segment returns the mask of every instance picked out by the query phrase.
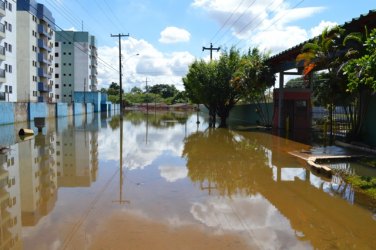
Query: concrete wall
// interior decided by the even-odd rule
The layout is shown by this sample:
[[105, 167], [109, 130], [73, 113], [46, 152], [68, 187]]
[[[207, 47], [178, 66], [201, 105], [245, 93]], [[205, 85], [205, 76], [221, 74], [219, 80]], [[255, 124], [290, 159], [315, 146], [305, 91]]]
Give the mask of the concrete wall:
[[14, 103], [14, 122], [16, 123], [20, 122], [24, 122], [28, 120], [28, 112], [29, 106], [27, 102], [16, 102], [18, 103]]
[[[262, 122], [262, 120], [260, 116], [260, 112], [258, 110], [258, 106], [255, 104], [246, 104], [242, 105], [237, 105], [231, 109], [228, 119], [227, 118], [228, 122], [237, 123], [243, 123], [250, 124], [254, 125], [263, 123]], [[273, 108], [273, 104], [271, 103], [267, 103], [269, 104], [265, 104], [261, 105], [264, 113], [269, 115], [269, 121], [272, 122]], [[204, 105], [200, 105], [200, 110], [205, 113], [208, 113], [208, 111]], [[218, 120], [218, 115], [217, 118]]]
[[[88, 114], [100, 111], [100, 103], [98, 98], [96, 103], [86, 103], [86, 110], [84, 103], [76, 103], [72, 104], [64, 103], [51, 103], [35, 102], [31, 103], [25, 102], [12, 103], [8, 102], [0, 102], [0, 125], [18, 123], [22, 122], [33, 121], [35, 117], [41, 117], [50, 118], [72, 116], [85, 114], [85, 112]], [[108, 104], [104, 104], [104, 110], [109, 113], [111, 107], [115, 107], [109, 102], [106, 103]], [[94, 98], [101, 96], [96, 92], [92, 92], [97, 94], [93, 95]]]
[[56, 105], [58, 105], [54, 103], [45, 104], [47, 105], [47, 117], [50, 118], [55, 118], [56, 116]]
[[48, 110], [47, 105], [46, 103], [40, 102], [41, 103], [35, 102], [37, 103], [28, 103], [28, 120], [30, 121], [34, 120], [35, 117], [48, 117]]
[[7, 146], [11, 145], [15, 143], [15, 129], [14, 124], [7, 124], [5, 125], [0, 125], [0, 131], [1, 129], [0, 136], [0, 146]]
[[0, 103], [0, 124], [9, 124], [14, 123], [14, 103], [3, 102], [5, 103]]
[[74, 103], [73, 105], [74, 113], [73, 111], [74, 115], [79, 115], [84, 114], [85, 110], [85, 105], [82, 103]]
[[94, 112], [101, 112], [102, 94], [103, 93], [97, 92], [91, 92], [75, 91], [74, 94], [74, 102], [83, 103], [90, 103], [94, 105]]
[[56, 117], [63, 117], [68, 116], [68, 104], [66, 103], [57, 103], [56, 106]]

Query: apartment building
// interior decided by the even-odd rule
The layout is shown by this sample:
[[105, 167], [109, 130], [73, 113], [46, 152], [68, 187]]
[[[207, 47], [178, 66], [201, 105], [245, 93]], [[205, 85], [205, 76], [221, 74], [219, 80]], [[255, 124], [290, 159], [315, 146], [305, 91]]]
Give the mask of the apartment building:
[[97, 91], [97, 52], [96, 39], [87, 32], [65, 31], [57, 31], [55, 39], [55, 84], [56, 100], [60, 102], [65, 102], [70, 103], [74, 101], [74, 92], [88, 92]]
[[0, 102], [13, 102], [17, 101], [17, 67], [16, 34], [16, 27], [17, 29], [16, 20], [16, 8], [15, 1], [8, 1], [0, 0]]
[[55, 21], [50, 10], [43, 5], [33, 0], [17, 0], [17, 33], [17, 63], [16, 67], [20, 70], [17, 71], [17, 102], [55, 102], [54, 85], [54, 37]]

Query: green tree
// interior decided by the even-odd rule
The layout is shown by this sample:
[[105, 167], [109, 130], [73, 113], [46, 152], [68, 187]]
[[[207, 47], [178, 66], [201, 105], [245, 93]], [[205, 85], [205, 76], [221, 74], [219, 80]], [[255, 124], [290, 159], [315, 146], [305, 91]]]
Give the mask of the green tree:
[[178, 91], [174, 85], [161, 84], [158, 84], [151, 86], [149, 90], [149, 93], [159, 94], [162, 98], [167, 98], [175, 96], [178, 92]]
[[297, 60], [298, 63], [304, 62], [304, 76], [306, 77], [314, 71], [321, 70], [326, 70], [325, 77], [324, 79], [315, 91], [321, 103], [328, 107], [329, 111], [330, 131], [330, 138], [332, 141], [333, 129], [333, 111], [336, 106], [342, 106], [348, 110], [351, 111], [353, 97], [347, 91], [347, 80], [342, 71], [344, 65], [348, 59], [346, 51], [350, 49], [345, 47], [346, 38], [346, 33], [344, 29], [338, 26], [329, 29], [329, 28], [324, 29], [321, 35], [317, 37], [311, 42], [304, 45], [302, 49], [302, 53], [298, 55]]
[[189, 67], [189, 72], [183, 79], [184, 84], [186, 93], [188, 98], [194, 103], [199, 104], [203, 104], [209, 111], [209, 125], [210, 127], [215, 125], [216, 109], [216, 92], [215, 84], [216, 78], [216, 62], [214, 61], [208, 63], [203, 60], [195, 60]]
[[258, 107], [259, 114], [262, 120], [264, 125], [270, 126], [271, 124], [270, 117], [268, 107], [263, 105], [267, 102], [267, 95], [266, 90], [274, 85], [275, 77], [271, 70], [269, 66], [265, 64], [266, 59], [268, 58], [268, 54], [261, 53], [257, 48], [253, 48], [255, 49], [249, 50], [247, 54], [243, 55], [239, 66], [234, 78], [232, 80], [232, 84], [239, 90], [243, 92], [244, 98], [250, 102], [255, 103]]
[[371, 93], [376, 91], [376, 29], [373, 29], [369, 36], [366, 31], [364, 37], [365, 41], [363, 41], [364, 47], [358, 50], [361, 57], [351, 59], [348, 64], [344, 65], [344, 71], [347, 77], [348, 81], [347, 87], [350, 93], [355, 93], [359, 98], [359, 107], [357, 111], [354, 127], [355, 128], [351, 136], [355, 138], [359, 137], [362, 126], [367, 109], [368, 104]]

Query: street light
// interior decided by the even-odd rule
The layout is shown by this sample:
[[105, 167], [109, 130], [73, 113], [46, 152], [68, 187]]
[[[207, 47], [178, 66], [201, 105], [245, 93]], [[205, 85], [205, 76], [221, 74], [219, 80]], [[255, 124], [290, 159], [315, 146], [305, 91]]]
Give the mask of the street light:
[[[123, 112], [123, 108], [122, 93], [123, 89], [122, 84], [122, 69], [121, 54], [120, 55], [120, 85], [119, 83], [120, 87], [120, 113], [122, 117]], [[137, 56], [140, 54], [138, 53], [133, 55], [132, 55], [127, 58], [124, 62], [125, 65], [127, 61], [131, 58], [135, 56]]]

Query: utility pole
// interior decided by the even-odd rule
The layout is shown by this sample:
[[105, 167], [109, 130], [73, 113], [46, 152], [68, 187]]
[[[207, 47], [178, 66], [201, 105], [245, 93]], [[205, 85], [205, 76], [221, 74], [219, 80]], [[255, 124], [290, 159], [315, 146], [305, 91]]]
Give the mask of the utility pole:
[[146, 81], [146, 90], [145, 88], [146, 92], [146, 107], [148, 112], [148, 80], [147, 77], [145, 83]]
[[202, 47], [202, 51], [206, 50], [210, 50], [210, 59], [212, 62], [212, 51], [214, 50], [219, 51], [220, 49], [220, 47], [214, 48], [213, 47], [212, 43], [210, 43], [210, 47], [209, 48], [205, 47]]
[[121, 34], [120, 33], [116, 35], [112, 35], [111, 33], [111, 37], [118, 37], [119, 41], [119, 76], [120, 94], [120, 114], [122, 118], [123, 113], [123, 109], [122, 92], [123, 88], [122, 87], [122, 71], [121, 54], [121, 38], [123, 37], [127, 37], [129, 36], [129, 32], [127, 35]]

